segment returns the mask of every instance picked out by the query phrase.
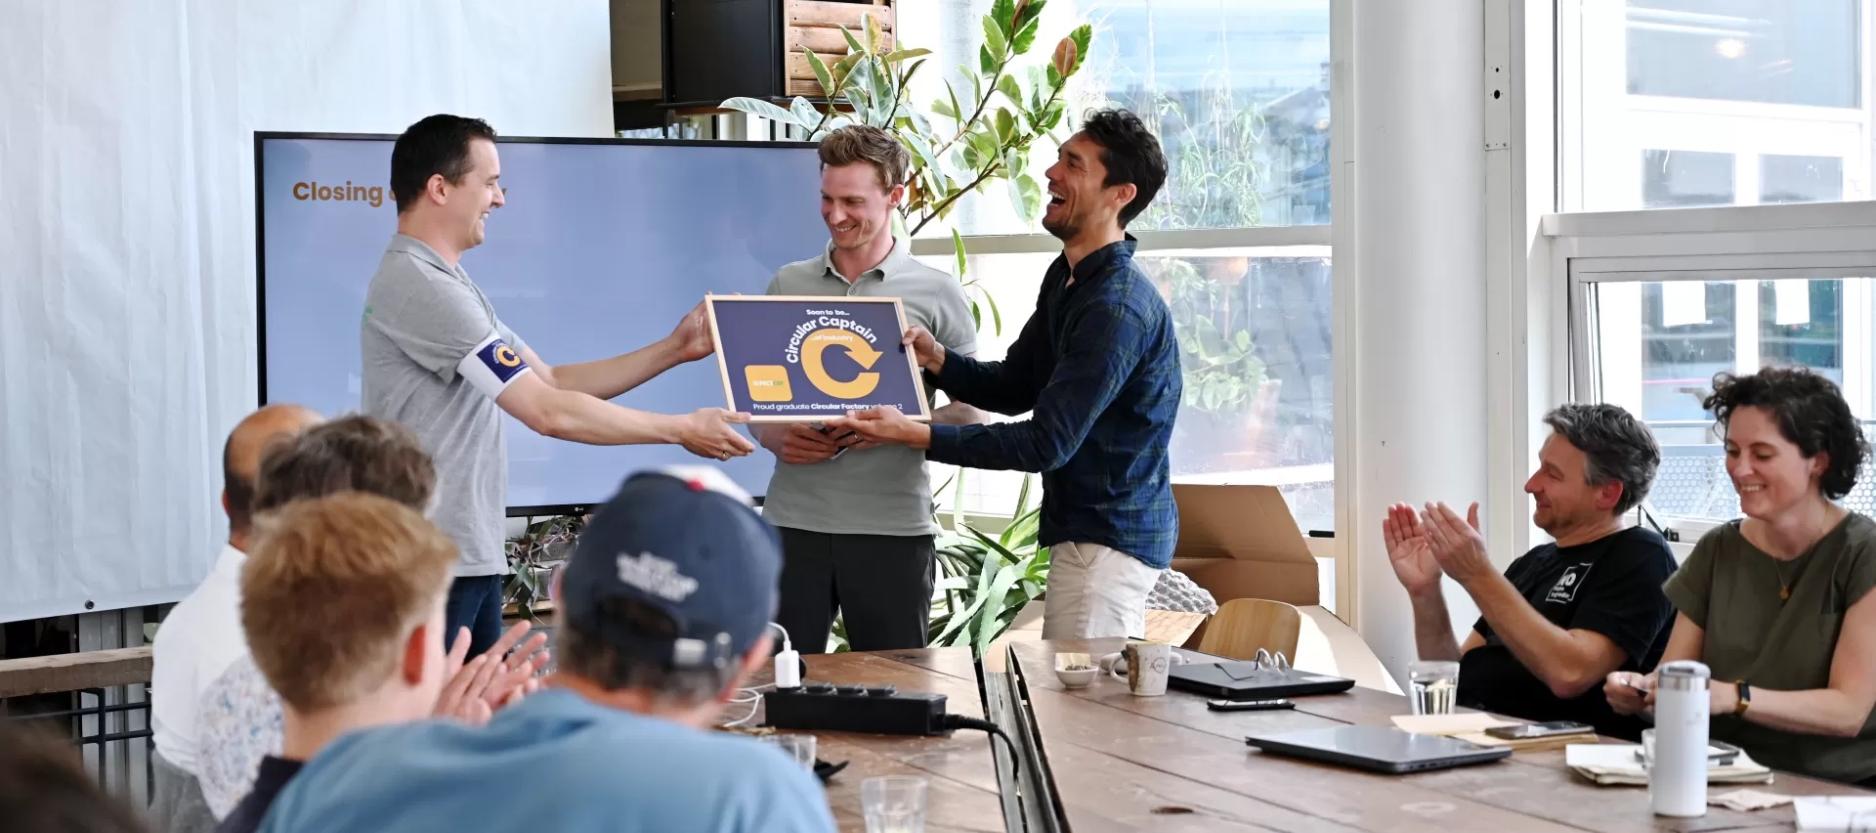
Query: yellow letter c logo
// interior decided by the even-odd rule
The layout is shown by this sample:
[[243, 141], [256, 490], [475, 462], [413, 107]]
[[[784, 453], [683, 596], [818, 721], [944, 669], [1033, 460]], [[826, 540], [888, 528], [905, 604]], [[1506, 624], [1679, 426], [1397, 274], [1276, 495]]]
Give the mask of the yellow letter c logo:
[[871, 368], [883, 353], [873, 349], [862, 337], [851, 331], [834, 328], [824, 328], [813, 332], [803, 340], [801, 366], [810, 383], [823, 392], [838, 399], [852, 400], [866, 396], [874, 391], [881, 379], [878, 372], [863, 372], [851, 381], [835, 380], [823, 366], [823, 352], [830, 347], [843, 347], [851, 358], [863, 368]]

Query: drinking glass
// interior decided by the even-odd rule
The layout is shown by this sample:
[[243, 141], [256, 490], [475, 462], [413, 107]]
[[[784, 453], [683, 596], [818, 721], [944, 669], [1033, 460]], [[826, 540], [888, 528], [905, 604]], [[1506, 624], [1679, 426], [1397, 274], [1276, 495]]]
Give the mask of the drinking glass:
[[816, 757], [816, 737], [811, 734], [776, 734], [767, 736], [765, 740], [777, 746], [787, 755], [809, 771], [813, 770]]
[[909, 776], [885, 776], [865, 779], [861, 786], [862, 804], [867, 833], [923, 833], [927, 801], [928, 782], [926, 778]]
[[1410, 664], [1410, 695], [1413, 714], [1420, 715], [1426, 714], [1440, 715], [1453, 713], [1456, 703], [1457, 685], [1460, 667], [1457, 661], [1416, 661]]

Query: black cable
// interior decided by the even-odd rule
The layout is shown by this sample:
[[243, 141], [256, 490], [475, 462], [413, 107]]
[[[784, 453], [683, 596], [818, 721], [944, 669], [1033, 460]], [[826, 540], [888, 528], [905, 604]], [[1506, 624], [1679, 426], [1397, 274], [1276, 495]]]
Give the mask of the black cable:
[[947, 731], [959, 729], [970, 729], [984, 731], [1004, 741], [1010, 754], [1013, 765], [1020, 761], [1013, 740], [998, 726], [990, 721], [954, 714], [944, 714], [940, 719], [940, 727]]

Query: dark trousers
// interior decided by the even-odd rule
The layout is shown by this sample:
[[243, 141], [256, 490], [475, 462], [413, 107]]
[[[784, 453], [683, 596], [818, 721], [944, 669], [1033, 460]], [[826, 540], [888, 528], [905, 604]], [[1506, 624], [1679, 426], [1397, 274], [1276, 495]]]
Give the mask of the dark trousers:
[[842, 611], [850, 646], [855, 651], [924, 648], [934, 583], [935, 549], [932, 536], [837, 535], [781, 528], [784, 558], [779, 585], [780, 600], [777, 621], [788, 630], [794, 648], [803, 654], [824, 653], [836, 611]]
[[467, 658], [473, 658], [489, 650], [500, 637], [503, 629], [502, 612], [505, 576], [455, 577], [450, 587], [446, 604], [445, 647], [452, 647], [460, 628], [468, 627], [470, 631], [470, 648]]

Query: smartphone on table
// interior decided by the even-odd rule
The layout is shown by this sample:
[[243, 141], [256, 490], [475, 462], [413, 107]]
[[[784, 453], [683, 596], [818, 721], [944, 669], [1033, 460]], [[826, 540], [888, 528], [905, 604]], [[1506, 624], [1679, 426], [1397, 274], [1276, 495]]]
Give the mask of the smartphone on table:
[[1253, 711], [1286, 709], [1293, 708], [1294, 704], [1290, 699], [1241, 700], [1216, 699], [1207, 700], [1208, 708], [1214, 711]]
[[1495, 727], [1486, 730], [1485, 734], [1491, 737], [1507, 740], [1526, 740], [1560, 736], [1581, 734], [1593, 732], [1593, 726], [1571, 721], [1550, 721]]

